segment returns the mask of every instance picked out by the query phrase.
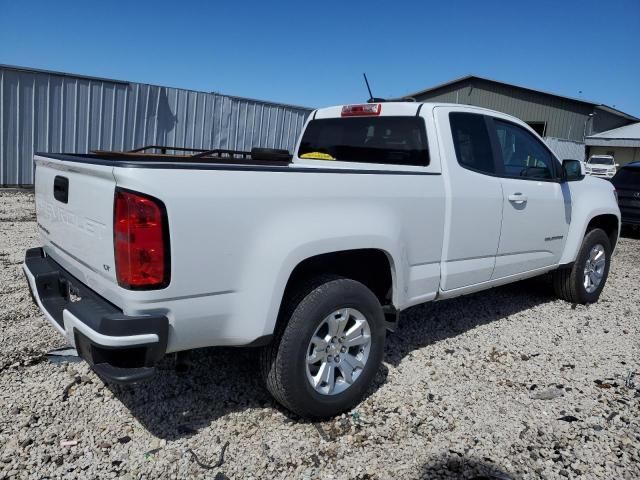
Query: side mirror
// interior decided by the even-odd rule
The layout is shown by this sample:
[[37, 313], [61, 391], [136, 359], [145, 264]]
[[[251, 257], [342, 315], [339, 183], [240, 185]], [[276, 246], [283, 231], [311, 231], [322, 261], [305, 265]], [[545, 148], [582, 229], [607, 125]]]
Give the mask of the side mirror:
[[570, 159], [565, 159], [562, 163], [562, 181], [575, 181], [582, 180], [585, 176], [585, 167], [584, 163], [578, 160]]
[[616, 164], [613, 166], [618, 167], [621, 165], [619, 163], [614, 163]]

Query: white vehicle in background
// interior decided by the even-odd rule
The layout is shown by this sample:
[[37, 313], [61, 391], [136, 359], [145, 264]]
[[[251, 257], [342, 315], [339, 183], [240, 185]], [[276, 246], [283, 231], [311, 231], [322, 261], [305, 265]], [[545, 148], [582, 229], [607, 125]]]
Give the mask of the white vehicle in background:
[[614, 157], [609, 155], [593, 155], [585, 162], [585, 173], [588, 175], [610, 179], [616, 174], [617, 168], [619, 165], [615, 163]]
[[43, 245], [26, 252], [24, 270], [36, 302], [45, 316], [104, 380], [131, 383], [151, 377], [157, 362], [164, 354], [211, 346], [261, 346], [259, 371], [277, 402], [306, 417], [329, 417], [354, 407], [366, 393], [382, 361], [386, 331], [394, 328], [399, 312], [417, 304], [456, 297], [552, 271], [556, 295], [572, 303], [596, 302], [605, 284], [621, 221], [612, 184], [584, 177], [584, 164], [576, 160], [559, 161], [537, 134], [521, 120], [498, 112], [466, 105], [419, 103], [369, 103], [319, 109], [311, 114], [293, 155], [275, 151], [199, 151], [192, 155], [133, 152], [95, 152], [91, 154], [37, 154], [35, 177], [37, 221]]

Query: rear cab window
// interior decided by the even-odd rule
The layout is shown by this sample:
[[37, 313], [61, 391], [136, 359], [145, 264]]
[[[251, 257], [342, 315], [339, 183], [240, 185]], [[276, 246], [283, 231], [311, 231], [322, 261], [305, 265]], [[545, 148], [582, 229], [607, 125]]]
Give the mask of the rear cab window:
[[419, 166], [424, 167], [429, 165], [429, 153], [424, 118], [417, 116], [365, 116], [367, 117], [315, 119], [309, 122], [301, 140], [298, 155], [300, 159], [395, 165]]

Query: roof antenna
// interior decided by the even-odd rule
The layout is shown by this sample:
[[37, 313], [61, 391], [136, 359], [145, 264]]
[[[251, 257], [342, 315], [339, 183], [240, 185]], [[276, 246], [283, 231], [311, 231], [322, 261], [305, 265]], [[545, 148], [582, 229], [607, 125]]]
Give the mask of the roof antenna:
[[366, 73], [363, 73], [363, 75], [369, 95], [370, 98], [367, 101], [367, 103], [376, 103], [383, 102], [387, 101], [385, 99], [373, 97], [373, 95], [367, 78]]

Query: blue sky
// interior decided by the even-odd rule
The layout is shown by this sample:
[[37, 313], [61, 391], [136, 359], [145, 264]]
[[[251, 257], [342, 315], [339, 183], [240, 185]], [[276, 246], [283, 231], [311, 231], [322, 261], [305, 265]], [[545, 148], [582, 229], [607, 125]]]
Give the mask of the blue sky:
[[375, 96], [397, 96], [423, 89], [469, 73], [611, 105], [640, 117], [640, 0], [417, 1], [373, 2], [246, 2], [166, 1], [96, 2], [0, 0], [0, 63], [11, 64], [236, 95], [314, 107], [365, 100], [367, 96], [361, 73], [367, 71]]

